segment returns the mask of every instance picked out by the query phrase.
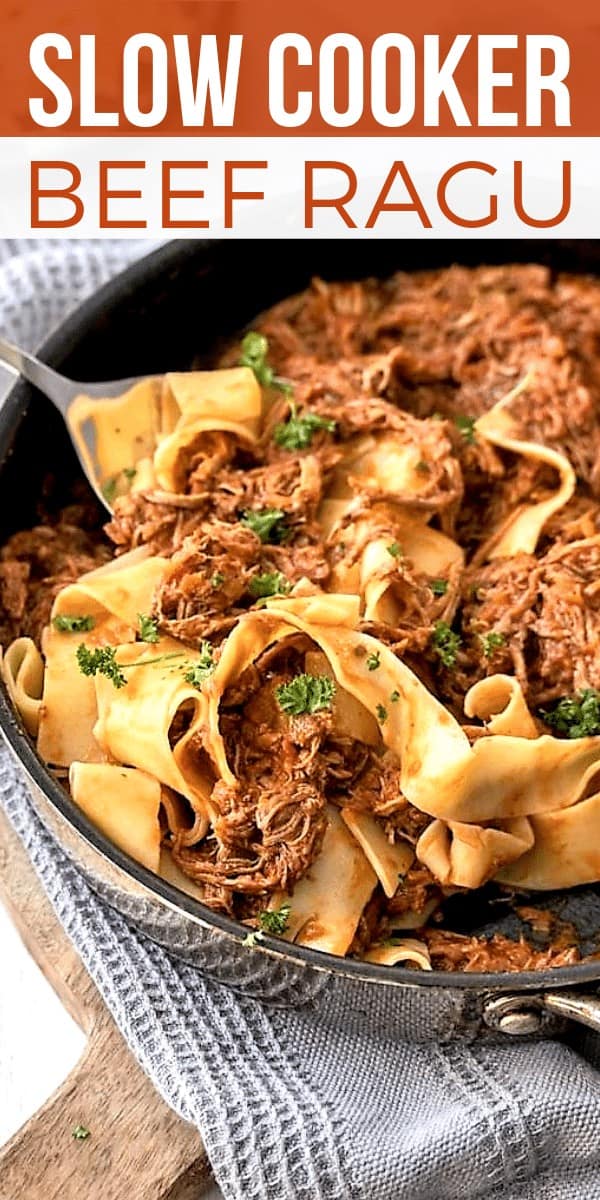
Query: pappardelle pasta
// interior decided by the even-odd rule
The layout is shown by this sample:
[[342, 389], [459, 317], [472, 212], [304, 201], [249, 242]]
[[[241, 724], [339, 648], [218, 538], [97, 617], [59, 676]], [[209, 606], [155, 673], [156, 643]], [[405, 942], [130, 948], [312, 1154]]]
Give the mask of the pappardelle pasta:
[[105, 493], [114, 511], [104, 536], [85, 530], [76, 509], [6, 543], [0, 558], [4, 681], [40, 754], [94, 824], [126, 853], [205, 904], [246, 922], [250, 946], [268, 933], [331, 953], [423, 969], [520, 969], [576, 962], [578, 949], [563, 942], [541, 950], [497, 935], [489, 941], [452, 934], [436, 922], [450, 896], [495, 882], [509, 894], [568, 888], [600, 880], [600, 374], [591, 349], [600, 339], [600, 285], [591, 280], [551, 276], [539, 266], [398, 274], [385, 282], [314, 285], [268, 312], [212, 366], [142, 382], [118, 401], [80, 398], [73, 424], [92, 419]]

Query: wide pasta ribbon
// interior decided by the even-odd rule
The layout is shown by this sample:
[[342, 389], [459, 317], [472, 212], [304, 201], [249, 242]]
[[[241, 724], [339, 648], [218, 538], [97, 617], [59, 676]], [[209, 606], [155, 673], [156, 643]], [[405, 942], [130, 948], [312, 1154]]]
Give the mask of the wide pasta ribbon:
[[[355, 592], [361, 596], [364, 618], [369, 621], [385, 623], [392, 628], [402, 624], [404, 604], [396, 595], [397, 560], [390, 547], [418, 573], [430, 579], [458, 582], [464, 562], [464, 552], [456, 541], [428, 525], [423, 517], [418, 517], [391, 503], [377, 503], [365, 510], [354, 501], [329, 498], [323, 501], [319, 513], [319, 523], [334, 546], [336, 541], [343, 543], [344, 554], [334, 562], [329, 583], [331, 592]], [[455, 606], [450, 588], [450, 605]]]
[[[138, 614], [150, 612], [154, 590], [165, 571], [166, 559], [148, 554], [148, 549], [141, 547], [83, 576], [58, 594], [52, 610], [51, 622], [44, 632], [42, 646], [45, 662], [43, 694], [39, 717], [38, 750], [44, 760], [55, 766], [67, 767], [74, 761], [96, 761], [104, 759], [105, 755], [92, 734], [97, 716], [96, 697], [93, 680], [81, 673], [76, 658], [77, 645], [82, 641], [89, 647], [113, 645], [135, 640]], [[59, 631], [54, 624], [56, 617], [91, 617], [93, 629], [80, 634]]]
[[519, 436], [518, 424], [509, 412], [511, 402], [535, 383], [535, 373], [533, 369], [504, 397], [476, 421], [475, 429], [493, 445], [554, 468], [558, 472], [559, 485], [555, 492], [546, 499], [532, 504], [521, 504], [514, 509], [504, 523], [478, 551], [474, 561], [481, 561], [524, 553], [533, 554], [543, 529], [548, 520], [566, 504], [573, 494], [576, 486], [576, 477], [574, 469], [566, 456], [538, 443], [526, 440]]
[[465, 732], [451, 714], [424, 686], [411, 671], [383, 646], [380, 651], [381, 665], [400, 694], [399, 703], [390, 708], [390, 719], [383, 728], [384, 741], [398, 754], [402, 764], [401, 781], [403, 793], [412, 804], [423, 812], [443, 820], [480, 824], [569, 807], [583, 795], [588, 781], [600, 765], [600, 737], [591, 737], [574, 740], [561, 740], [545, 734], [537, 737], [511, 735], [500, 733], [481, 737], [471, 747]]
[[245, 443], [255, 443], [260, 433], [262, 413], [262, 393], [253, 373], [247, 366], [220, 370], [173, 373], [141, 381], [122, 396], [115, 399], [92, 399], [83, 395], [76, 398], [69, 410], [69, 426], [88, 471], [104, 485], [109, 484], [114, 495], [156, 486], [170, 492], [180, 491], [177, 467], [180, 454], [195, 442], [199, 434], [210, 431], [232, 433]]
[[[207, 699], [205, 693], [185, 678], [193, 668], [201, 664], [201, 655], [171, 638], [162, 638], [152, 646], [140, 643], [120, 645], [115, 654], [126, 678], [126, 685], [116, 689], [111, 680], [100, 675], [94, 677], [98, 716], [94, 728], [94, 735], [99, 745], [113, 759], [144, 770], [165, 785], [186, 797], [200, 819], [195, 825], [195, 841], [205, 835], [213, 815], [210, 798], [215, 779], [215, 772], [208, 756], [203, 752], [202, 735], [207, 723]], [[182, 721], [183, 732], [172, 747], [170, 735], [177, 719]]]
[[[375, 685], [366, 661], [371, 640], [355, 632], [359, 616], [359, 597], [348, 595], [321, 595], [269, 601], [266, 609], [243, 616], [225, 642], [219, 663], [206, 688], [209, 699], [209, 747], [220, 777], [232, 786], [236, 782], [219, 725], [221, 700], [226, 690], [269, 647], [302, 630], [316, 646], [306, 653], [306, 669], [309, 673], [328, 674], [336, 683], [332, 717], [334, 733], [383, 747], [376, 713], [381, 700], [381, 689]], [[399, 877], [407, 872], [414, 858], [414, 849], [403, 841], [392, 845], [370, 813], [353, 810], [350, 804], [339, 812], [328, 809], [328, 829], [320, 854], [293, 891], [292, 921], [288, 934], [309, 945], [343, 954], [350, 944], [364, 906], [379, 878], [388, 896], [396, 891]], [[354, 660], [350, 651], [358, 647], [361, 652]]]
[[[360, 564], [360, 591], [364, 598], [364, 616], [366, 620], [388, 624], [393, 628], [402, 623], [403, 604], [394, 595], [395, 562], [389, 551], [389, 539], [379, 537], [367, 542], [362, 554]], [[405, 517], [399, 519], [395, 528], [395, 536], [403, 554], [415, 570], [433, 579], [440, 578], [447, 581], [449, 576], [457, 576], [464, 564], [464, 551], [454, 540], [428, 526]]]
[[[285, 937], [299, 944], [344, 956], [352, 942], [362, 913], [377, 883], [377, 876], [367, 861], [358, 843], [348, 830], [334, 806], [327, 806], [327, 826], [321, 850], [303, 877], [295, 885]], [[268, 908], [277, 909], [290, 898], [280, 891], [272, 899]]]
[[[587, 767], [587, 755], [585, 751], [578, 781], [564, 775], [566, 786], [565, 799], [572, 798], [570, 806], [562, 808], [548, 796], [547, 812], [507, 818], [500, 806], [495, 817], [484, 824], [435, 819], [426, 829], [417, 843], [417, 856], [443, 884], [476, 888], [492, 877], [524, 887], [553, 888], [573, 886], [600, 878], [600, 860], [593, 831], [600, 818], [599, 798], [579, 799], [598, 766], [598, 761]], [[518, 681], [506, 674], [485, 678], [471, 688], [465, 699], [465, 710], [468, 716], [485, 720], [488, 735], [475, 745], [494, 744], [501, 749], [508, 738], [529, 740], [530, 745], [541, 740]], [[580, 755], [577, 750], [573, 755], [576, 773]], [[575, 746], [575, 742], [557, 742], [565, 748]], [[580, 739], [579, 742], [600, 743], [600, 739]]]
[[[221, 680], [217, 671], [209, 686], [212, 751], [221, 771], [229, 771], [225, 749], [217, 729], [219, 693], [230, 674], [232, 661], [243, 644], [245, 665], [290, 625], [308, 634], [325, 654], [341, 687], [358, 701], [378, 720], [383, 743], [396, 754], [401, 764], [400, 787], [409, 803], [440, 821], [417, 847], [418, 856], [435, 861], [438, 877], [451, 884], [468, 879], [473, 887], [530, 849], [532, 842], [529, 817], [571, 808], [584, 796], [587, 784], [600, 767], [600, 738], [561, 740], [545, 734], [538, 737], [517, 682], [506, 676], [483, 682], [468, 695], [468, 713], [491, 721], [490, 736], [482, 736], [472, 746], [460, 725], [405, 664], [380, 642], [355, 630], [357, 608], [350, 597], [330, 596], [269, 601], [267, 613], [251, 614], [229, 638], [219, 667], [227, 676]], [[378, 658], [377, 670], [369, 670], [366, 660], [374, 653]]]
[[166, 491], [177, 492], [181, 490], [181, 480], [178, 473], [178, 462], [185, 449], [193, 444], [201, 433], [217, 431], [233, 434], [244, 444], [256, 444], [260, 432], [262, 416], [262, 392], [254, 374], [247, 366], [202, 372], [172, 373], [165, 376], [166, 395], [165, 426], [170, 431], [160, 440], [154, 456], [154, 469], [158, 485]]
[[569, 888], [598, 881], [600, 877], [600, 793], [596, 793], [566, 809], [538, 814], [529, 818], [533, 836], [531, 848], [521, 857], [498, 872], [496, 877], [499, 881], [521, 888], [547, 890]]
[[434, 820], [421, 835], [417, 844], [417, 857], [443, 885], [470, 888], [477, 888], [497, 873], [499, 867], [514, 862], [533, 846], [535, 836], [530, 820], [524, 816], [486, 826], [450, 821]]
[[69, 784], [73, 799], [99, 829], [121, 849], [152, 871], [159, 872], [161, 833], [159, 818], [161, 799], [161, 787], [159, 782], [144, 771], [109, 763], [85, 763], [73, 762], [69, 772]]
[[4, 652], [0, 649], [0, 671], [12, 700], [30, 736], [37, 737], [39, 727], [44, 679], [44, 664], [40, 653], [32, 639], [25, 636], [13, 641]]

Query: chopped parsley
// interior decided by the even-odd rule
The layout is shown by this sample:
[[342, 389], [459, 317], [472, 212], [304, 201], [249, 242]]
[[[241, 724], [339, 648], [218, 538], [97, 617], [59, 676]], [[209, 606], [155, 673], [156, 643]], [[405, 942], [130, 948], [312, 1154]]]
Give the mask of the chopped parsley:
[[415, 470], [419, 472], [419, 473], [428, 474], [430, 473], [430, 467], [428, 463], [424, 460], [419, 460], [415, 466]]
[[398, 702], [400, 698], [400, 692], [395, 688], [390, 695], [390, 702], [394, 703]]
[[401, 545], [395, 541], [387, 546], [387, 550], [388, 554], [394, 558], [401, 557], [403, 552]]
[[53, 618], [53, 625], [56, 630], [60, 632], [86, 632], [90, 631], [94, 628], [95, 620], [91, 615], [73, 616], [61, 614]]
[[431, 638], [431, 642], [434, 650], [444, 666], [448, 668], [454, 666], [456, 659], [458, 650], [462, 643], [461, 637], [451, 629], [447, 623], [442, 621], [437, 621]]
[[475, 427], [476, 419], [465, 415], [459, 414], [454, 418], [454, 422], [467, 444], [471, 445], [475, 443]]
[[290, 591], [291, 585], [281, 572], [276, 571], [254, 575], [250, 581], [248, 589], [251, 595], [256, 598], [264, 598], [276, 595], [285, 595]]
[[72, 1137], [76, 1140], [81, 1141], [85, 1140], [90, 1137], [90, 1130], [86, 1127], [81, 1124], [77, 1124], [72, 1131]]
[[258, 914], [260, 929], [265, 932], [275, 935], [280, 935], [284, 933], [288, 927], [291, 908], [290, 903], [283, 903], [279, 909], [275, 910], [264, 910]]
[[115, 687], [119, 689], [126, 685], [127, 681], [124, 671], [182, 657], [179, 652], [174, 652], [149, 659], [142, 659], [129, 663], [119, 664], [116, 659], [116, 648], [111, 646], [96, 647], [92, 651], [82, 642], [77, 649], [76, 656], [80, 671], [87, 676], [101, 674], [109, 678]]
[[386, 720], [388, 715], [386, 708], [381, 704], [376, 705], [376, 713], [378, 721], [383, 724]]
[[268, 508], [260, 510], [248, 510], [241, 516], [241, 524], [256, 534], [262, 543], [270, 542], [276, 545], [283, 542], [289, 537], [289, 532], [284, 522], [285, 515], [282, 510], [275, 508]]
[[503, 646], [506, 640], [502, 633], [493, 630], [488, 633], [480, 636], [484, 654], [486, 658], [491, 658], [497, 649]]
[[98, 647], [91, 650], [82, 642], [77, 649], [76, 654], [78, 665], [82, 674], [86, 676], [94, 676], [99, 673], [111, 680], [115, 688], [119, 689], [126, 685], [126, 678], [121, 667], [116, 660], [116, 649], [110, 646]]
[[200, 691], [204, 682], [214, 670], [216, 665], [213, 654], [213, 649], [211, 645], [208, 641], [202, 641], [200, 645], [200, 656], [198, 661], [190, 664], [184, 674], [185, 681]]
[[262, 941], [264, 938], [264, 933], [260, 930], [252, 930], [243, 938], [242, 943], [243, 946], [254, 947], [258, 941]]
[[287, 394], [291, 393], [293, 389], [290, 383], [276, 376], [267, 360], [268, 350], [268, 340], [264, 335], [254, 331], [250, 331], [244, 337], [241, 344], [242, 355], [238, 361], [238, 365], [250, 368], [253, 372], [259, 384], [266, 388], [274, 387]]
[[120, 477], [123, 477], [127, 482], [131, 483], [137, 474], [137, 469], [134, 467], [127, 467], [105, 481], [101, 488], [102, 494], [108, 505], [112, 505], [117, 495], [117, 491]]
[[289, 683], [280, 685], [275, 690], [276, 699], [283, 712], [290, 716], [295, 716], [307, 713], [312, 714], [326, 709], [330, 709], [335, 692], [335, 682], [326, 675], [316, 676], [309, 674], [301, 674], [292, 679]]
[[277, 910], [263, 910], [258, 915], [259, 928], [251, 931], [243, 938], [242, 945], [252, 947], [264, 939], [264, 934], [280, 935], [284, 933], [288, 926], [291, 907], [290, 903], [285, 903]]
[[215, 589], [219, 588], [223, 584], [225, 580], [225, 576], [220, 572], [216, 572], [211, 579], [211, 586]]
[[138, 613], [138, 629], [141, 640], [147, 643], [156, 644], [159, 640], [159, 636], [157, 622], [151, 616]]
[[115, 476], [108, 479], [102, 484], [101, 490], [104, 498], [108, 505], [112, 505], [116, 497], [117, 483], [117, 477]]
[[539, 714], [543, 721], [558, 733], [572, 739], [600, 734], [600, 693], [595, 689], [584, 689], [572, 697], [565, 696], [556, 701], [549, 710], [540, 709]]
[[448, 588], [448, 581], [444, 579], [440, 578], [431, 580], [429, 585], [430, 589], [434, 595], [440, 597], [446, 595]]
[[310, 447], [314, 431], [324, 430], [330, 433], [334, 433], [336, 426], [335, 420], [322, 417], [318, 414], [307, 412], [298, 417], [296, 406], [292, 404], [290, 415], [286, 421], [275, 426], [273, 433], [273, 439], [278, 446], [290, 450], [304, 450]]
[[380, 665], [380, 653], [381, 652], [377, 651], [372, 653], [367, 657], [366, 662], [367, 667], [369, 671], [373, 671], [378, 669]]

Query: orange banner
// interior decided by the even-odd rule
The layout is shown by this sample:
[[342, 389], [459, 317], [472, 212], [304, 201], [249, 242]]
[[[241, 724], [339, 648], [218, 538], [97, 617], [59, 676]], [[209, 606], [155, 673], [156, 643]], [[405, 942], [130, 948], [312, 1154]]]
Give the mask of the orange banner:
[[402, 6], [395, 0], [355, 4], [307, 0], [302, 5], [261, 0], [111, 0], [83, 5], [80, 0], [59, 0], [51, 6], [40, 1], [6, 7], [0, 49], [0, 136], [212, 135], [261, 136], [411, 136], [595, 136], [600, 134], [600, 90], [597, 85], [600, 37], [596, 3], [558, 0], [506, 0], [499, 6], [444, 0]]

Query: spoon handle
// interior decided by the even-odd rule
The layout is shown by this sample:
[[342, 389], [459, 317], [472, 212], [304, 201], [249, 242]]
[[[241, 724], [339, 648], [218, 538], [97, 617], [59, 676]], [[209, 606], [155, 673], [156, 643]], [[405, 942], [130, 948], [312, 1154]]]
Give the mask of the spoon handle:
[[36, 358], [16, 346], [0, 336], [0, 363], [25, 378], [52, 401], [64, 417], [71, 401], [80, 389], [75, 383], [56, 372]]

